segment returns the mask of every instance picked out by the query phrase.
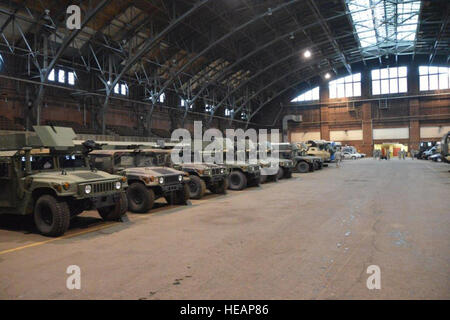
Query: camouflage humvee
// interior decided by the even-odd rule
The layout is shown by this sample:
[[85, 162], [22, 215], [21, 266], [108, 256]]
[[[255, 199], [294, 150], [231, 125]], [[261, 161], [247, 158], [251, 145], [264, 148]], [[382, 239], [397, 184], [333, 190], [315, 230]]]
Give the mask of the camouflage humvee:
[[127, 201], [124, 191], [127, 185], [125, 177], [113, 175], [91, 168], [87, 159], [86, 154], [75, 148], [72, 141], [75, 135], [71, 128], [40, 126], [34, 126], [37, 135], [29, 136], [24, 133], [0, 137], [0, 214], [33, 215], [36, 228], [45, 236], [58, 236], [64, 234], [69, 227], [71, 218], [86, 210], [97, 209], [101, 217], [106, 220], [116, 220], [126, 213]]
[[[182, 150], [178, 150], [178, 147], [170, 150], [165, 150], [166, 154], [166, 164], [174, 169], [188, 173], [190, 180], [188, 184], [190, 192], [190, 197], [194, 199], [201, 199], [208, 188], [212, 193], [221, 194], [226, 194], [228, 187], [228, 170], [224, 165], [210, 164], [202, 162], [196, 162], [174, 163], [171, 159], [171, 152], [179, 152], [182, 157]], [[194, 152], [191, 155], [191, 161], [194, 161]]]
[[94, 150], [89, 154], [91, 161], [96, 168], [112, 173], [120, 174], [127, 177], [128, 183], [127, 193], [129, 210], [133, 212], [142, 213], [148, 212], [154, 205], [154, 201], [159, 198], [164, 197], [169, 204], [186, 204], [190, 196], [188, 184], [189, 179], [186, 173], [165, 166], [166, 151], [155, 149], [137, 149], [133, 150], [129, 149], [118, 150]]
[[[258, 158], [258, 163], [261, 168], [261, 183], [264, 183], [269, 180], [273, 181], [277, 181], [284, 178], [288, 179], [292, 177], [292, 173], [294, 168], [294, 164], [292, 160], [279, 157], [273, 157], [271, 143], [267, 143], [263, 144], [259, 144], [259, 149], [257, 154]], [[247, 153], [249, 156], [249, 149]], [[261, 148], [267, 148], [264, 150]], [[276, 170], [274, 174], [274, 169]]]
[[303, 148], [299, 148], [298, 144], [284, 143], [277, 144], [279, 151], [280, 158], [289, 159], [293, 161], [294, 170], [297, 172], [304, 173], [320, 169], [323, 167], [323, 163], [321, 157], [308, 156]]

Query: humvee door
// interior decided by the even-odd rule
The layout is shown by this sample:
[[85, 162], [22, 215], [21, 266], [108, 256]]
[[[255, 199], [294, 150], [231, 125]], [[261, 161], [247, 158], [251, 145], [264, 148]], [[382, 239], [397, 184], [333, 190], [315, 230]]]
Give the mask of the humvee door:
[[15, 206], [15, 197], [16, 199], [15, 190], [15, 186], [18, 185], [14, 182], [13, 171], [13, 165], [11, 157], [4, 157], [0, 155], [0, 191], [1, 189], [0, 196], [0, 207], [7, 208], [11, 208]]

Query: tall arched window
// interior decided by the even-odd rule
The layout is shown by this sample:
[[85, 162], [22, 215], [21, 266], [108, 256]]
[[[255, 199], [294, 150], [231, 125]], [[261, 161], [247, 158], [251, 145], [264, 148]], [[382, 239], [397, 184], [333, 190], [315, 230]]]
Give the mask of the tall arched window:
[[303, 93], [291, 100], [291, 102], [299, 102], [312, 101], [319, 100], [320, 98], [320, 90], [319, 86], [316, 87]]

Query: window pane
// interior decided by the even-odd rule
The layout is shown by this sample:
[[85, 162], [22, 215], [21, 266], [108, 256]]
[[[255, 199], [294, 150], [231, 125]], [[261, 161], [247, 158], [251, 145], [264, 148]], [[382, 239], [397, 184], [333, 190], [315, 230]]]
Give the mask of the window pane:
[[331, 99], [336, 98], [336, 84], [334, 83], [332, 84], [330, 84], [329, 89], [330, 100]]
[[445, 67], [439, 67], [439, 73], [442, 74], [448, 74], [449, 68]]
[[357, 97], [360, 96], [361, 96], [361, 82], [356, 82], [355, 84], [354, 82], [353, 96]]
[[53, 68], [49, 74], [48, 79], [50, 81], [55, 81], [55, 71]]
[[438, 72], [438, 67], [430, 66], [429, 69], [429, 73], [432, 74], [437, 74]]
[[390, 68], [389, 70], [389, 74], [390, 78], [396, 78], [397, 76], [397, 68]]
[[426, 75], [424, 76], [420, 76], [420, 91], [425, 91], [429, 90], [428, 85], [428, 76]]
[[126, 84], [122, 84], [121, 87], [121, 94], [123, 95], [127, 95], [127, 88]]
[[75, 77], [74, 72], [68, 72], [68, 82], [70, 85], [74, 85], [75, 83]]
[[375, 95], [379, 95], [380, 93], [380, 81], [378, 80], [372, 82], [372, 94]]
[[428, 74], [428, 67], [426, 66], [420, 66], [419, 69], [419, 75], [424, 75]]
[[345, 91], [344, 84], [338, 84], [337, 87], [337, 97], [340, 98], [344, 97], [345, 95]]
[[114, 88], [114, 93], [119, 94], [119, 84], [116, 84]]
[[374, 69], [376, 70], [372, 70], [372, 79], [375, 80], [380, 79], [380, 73], [379, 69]]
[[400, 78], [399, 81], [399, 93], [406, 93], [407, 91], [407, 78]]
[[407, 75], [407, 67], [399, 67], [398, 70], [398, 77], [406, 77]]
[[348, 97], [352, 97], [353, 95], [353, 87], [352, 83], [346, 83], [345, 86], [345, 96]]
[[391, 94], [396, 93], [398, 93], [398, 79], [396, 78], [394, 79], [390, 79], [390, 92]]
[[353, 77], [353, 81], [356, 82], [360, 82], [361, 80], [361, 73], [356, 73], [358, 74], [354, 74]]
[[350, 76], [346, 76], [344, 79], [345, 82], [347, 83], [351, 83], [352, 81], [352, 75], [348, 75]]
[[447, 89], [449, 88], [448, 83], [449, 78], [447, 74], [440, 74], [439, 77], [439, 89]]
[[58, 75], [58, 82], [63, 83], [65, 83], [65, 71], [63, 70], [59, 70]]
[[380, 71], [380, 75], [381, 79], [388, 79], [389, 75], [388, 73], [388, 69], [386, 67], [385, 69], [381, 69]]
[[436, 74], [434, 74], [429, 76], [429, 90], [437, 90], [438, 88], [438, 75]]
[[389, 92], [389, 80], [385, 79], [383, 80], [381, 80], [381, 94], [388, 94]]

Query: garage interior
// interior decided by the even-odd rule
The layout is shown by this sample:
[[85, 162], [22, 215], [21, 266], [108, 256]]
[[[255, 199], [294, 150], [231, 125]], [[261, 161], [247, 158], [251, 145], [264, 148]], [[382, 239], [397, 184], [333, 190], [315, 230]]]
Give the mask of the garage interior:
[[[15, 134], [35, 135], [34, 126], [71, 127], [76, 135], [73, 140], [135, 145], [171, 142], [171, 134], [180, 127], [194, 133], [194, 122], [201, 122], [204, 129], [279, 130], [282, 142], [293, 144], [324, 141], [354, 147], [360, 159], [326, 160], [323, 169], [314, 168], [307, 173], [294, 172], [291, 177], [220, 195], [209, 191], [200, 199], [190, 199], [187, 205], [176, 205], [161, 196], [147, 214], [126, 212], [127, 221], [103, 221], [93, 209], [73, 218], [65, 235], [46, 237], [37, 231], [31, 215], [10, 215], [0, 209], [0, 299], [288, 299], [450, 299], [450, 198], [447, 135], [450, 129], [449, 1], [387, 0], [241, 0], [222, 1], [202, 0], [114, 0], [68, 1], [0, 0], [0, 137]], [[82, 271], [81, 289], [73, 290], [66, 288], [67, 266], [78, 265]], [[381, 288], [369, 289], [367, 267], [377, 265], [381, 271]], [[439, 144], [440, 162], [418, 159], [414, 154]], [[10, 197], [7, 176], [0, 169], [0, 208]], [[80, 28], [69, 29], [67, 24], [73, 13], [68, 6], [81, 8]], [[0, 145], [0, 159], [17, 155], [4, 145]], [[378, 160], [376, 151], [390, 152], [391, 160]], [[399, 151], [406, 151], [406, 159], [400, 159]]]

